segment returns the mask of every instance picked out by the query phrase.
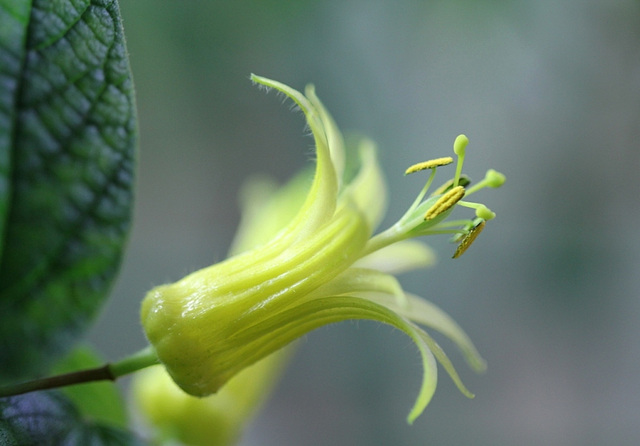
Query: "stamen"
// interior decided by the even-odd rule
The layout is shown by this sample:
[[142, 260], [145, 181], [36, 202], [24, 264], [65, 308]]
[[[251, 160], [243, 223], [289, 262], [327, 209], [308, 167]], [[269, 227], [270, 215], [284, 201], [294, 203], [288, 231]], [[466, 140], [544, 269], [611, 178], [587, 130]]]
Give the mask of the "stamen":
[[433, 168], [429, 177], [427, 181], [422, 189], [410, 207], [405, 214], [399, 221], [403, 221], [411, 215], [418, 206], [419, 206], [427, 192], [434, 178], [437, 170]]
[[[492, 220], [497, 215], [493, 212], [483, 204], [474, 202], [463, 201], [459, 201], [457, 204], [464, 207], [470, 208], [475, 210], [476, 216], [484, 220]], [[465, 198], [468, 194], [468, 191], [465, 195]]]
[[443, 157], [415, 164], [406, 169], [405, 174], [406, 175], [423, 170], [430, 169], [431, 173], [425, 185], [412, 204], [409, 209], [401, 219], [400, 221], [404, 220], [408, 216], [412, 214], [415, 209], [419, 206], [427, 192], [435, 177], [437, 167], [444, 166], [453, 162], [453, 158], [449, 157]]
[[472, 187], [467, 191], [467, 196], [477, 191], [486, 187], [495, 188], [502, 186], [506, 180], [505, 175], [490, 168], [486, 173], [485, 178], [478, 183]]
[[434, 168], [444, 166], [453, 163], [453, 157], [443, 157], [423, 162], [415, 164], [406, 169], [405, 174], [406, 175], [420, 171], [428, 169], [432, 169]]
[[469, 231], [462, 239], [452, 257], [454, 259], [459, 257], [470, 247], [473, 242], [484, 228], [486, 224], [485, 220], [480, 219]]
[[464, 197], [465, 193], [464, 187], [460, 186], [456, 186], [447, 192], [438, 199], [427, 211], [423, 219], [427, 221], [433, 219], [437, 216], [453, 207], [454, 205]]

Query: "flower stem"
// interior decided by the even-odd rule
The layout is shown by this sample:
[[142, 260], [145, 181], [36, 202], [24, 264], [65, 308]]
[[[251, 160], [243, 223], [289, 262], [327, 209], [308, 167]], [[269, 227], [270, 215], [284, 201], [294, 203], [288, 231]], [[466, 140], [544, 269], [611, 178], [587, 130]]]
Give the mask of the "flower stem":
[[0, 386], [0, 397], [5, 397], [18, 395], [40, 390], [45, 390], [92, 382], [105, 380], [114, 381], [120, 377], [129, 374], [158, 363], [158, 360], [152, 347], [148, 347], [118, 362], [94, 368], [67, 373], [33, 380], [16, 384]]
[[363, 250], [361, 257], [365, 256], [406, 238], [406, 231], [403, 230], [398, 222], [386, 230], [376, 235], [369, 240]]
[[156, 353], [152, 346], [149, 346], [115, 363], [108, 365], [110, 371], [114, 377], [114, 380], [120, 377], [159, 363]]

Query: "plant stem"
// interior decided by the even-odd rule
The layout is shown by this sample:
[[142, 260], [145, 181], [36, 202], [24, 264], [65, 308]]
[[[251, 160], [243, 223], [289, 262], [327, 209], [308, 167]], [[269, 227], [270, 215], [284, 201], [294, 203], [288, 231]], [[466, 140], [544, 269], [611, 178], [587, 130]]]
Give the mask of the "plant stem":
[[153, 347], [149, 346], [115, 363], [108, 365], [110, 372], [113, 376], [113, 380], [125, 375], [130, 374], [145, 368], [160, 363]]
[[150, 347], [148, 347], [122, 360], [112, 364], [106, 364], [99, 367], [31, 380], [23, 383], [0, 386], [0, 397], [5, 397], [18, 395], [40, 390], [44, 390], [91, 382], [107, 380], [114, 381], [120, 377], [159, 363], [154, 350]]

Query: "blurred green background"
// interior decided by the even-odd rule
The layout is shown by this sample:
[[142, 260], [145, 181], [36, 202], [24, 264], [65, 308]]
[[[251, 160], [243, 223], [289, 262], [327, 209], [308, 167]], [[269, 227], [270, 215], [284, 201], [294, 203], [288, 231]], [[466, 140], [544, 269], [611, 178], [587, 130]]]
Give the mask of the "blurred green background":
[[361, 321], [322, 328], [306, 337], [274, 396], [248, 430], [241, 445], [640, 445], [640, 315], [638, 170], [640, 162], [640, 2], [633, 0], [535, 1], [279, 0], [120, 0], [137, 91], [141, 144], [135, 223], [123, 269], [111, 298], [90, 336], [110, 360], [146, 345], [138, 321], [138, 306], [147, 289], [224, 258], [239, 217], [236, 196], [245, 177], [263, 172], [284, 180], [310, 160], [312, 140], [304, 135], [302, 116], [251, 85], [250, 72], [277, 79], [299, 89], [310, 81], [343, 130], [355, 129], [377, 141], [392, 195], [386, 224], [394, 222], [416, 196], [423, 178], [403, 178], [404, 167], [427, 158], [449, 155], [454, 137], [463, 132], [471, 139], [465, 171], [478, 180], [490, 166], [508, 175], [506, 187], [477, 196], [498, 214], [467, 254], [454, 262], [446, 239], [429, 240], [441, 255], [437, 268], [401, 277], [405, 288], [437, 303], [464, 327], [489, 363], [488, 373], [479, 377], [470, 372], [449, 343], [442, 341], [476, 399], [466, 400], [443, 373], [434, 400], [412, 428], [404, 422], [418, 389], [421, 371], [418, 353], [409, 339], [387, 327]]

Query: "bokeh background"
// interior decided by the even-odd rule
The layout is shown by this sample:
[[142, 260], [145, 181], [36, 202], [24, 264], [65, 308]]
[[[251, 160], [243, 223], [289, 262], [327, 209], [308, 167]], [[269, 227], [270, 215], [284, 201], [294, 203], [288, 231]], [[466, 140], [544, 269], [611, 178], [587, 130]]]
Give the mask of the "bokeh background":
[[433, 402], [411, 428], [404, 422], [418, 389], [421, 371], [418, 353], [409, 338], [385, 326], [365, 322], [337, 324], [306, 336], [273, 397], [246, 432], [241, 445], [640, 445], [640, 246], [639, 225], [640, 109], [640, 3], [636, 0], [433, 0], [238, 0], [120, 0], [137, 92], [141, 142], [135, 222], [123, 268], [110, 300], [90, 336], [110, 360], [145, 346], [138, 320], [138, 306], [147, 289], [224, 258], [239, 217], [236, 197], [244, 178], [261, 172], [285, 180], [310, 160], [312, 140], [304, 135], [302, 116], [250, 84], [250, 72], [277, 79], [299, 89], [311, 81], [343, 130], [358, 130], [377, 141], [391, 193], [387, 225], [400, 216], [420, 188], [422, 179], [402, 177], [403, 168], [417, 161], [449, 154], [455, 136], [464, 132], [471, 139], [465, 171], [478, 180], [489, 166], [508, 174], [508, 185], [477, 197], [499, 214], [465, 256], [451, 261], [452, 248], [444, 238], [431, 241], [441, 256], [436, 268], [401, 277], [404, 287], [439, 304], [465, 328], [490, 364], [486, 375], [472, 374], [449, 343], [443, 343], [476, 399], [466, 400], [443, 373]]

